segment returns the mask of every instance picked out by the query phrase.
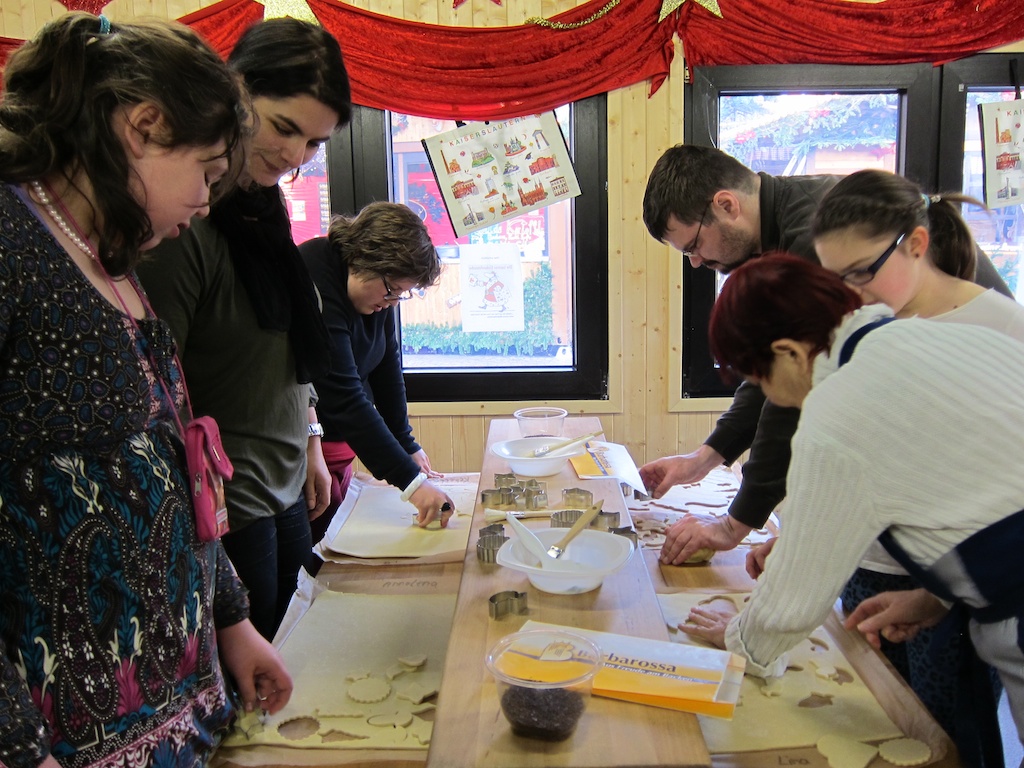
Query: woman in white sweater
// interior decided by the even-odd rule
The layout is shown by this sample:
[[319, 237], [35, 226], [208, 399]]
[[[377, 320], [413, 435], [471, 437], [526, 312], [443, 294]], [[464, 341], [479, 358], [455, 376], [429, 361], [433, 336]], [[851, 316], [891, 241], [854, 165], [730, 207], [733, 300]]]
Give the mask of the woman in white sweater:
[[705, 609], [695, 610], [686, 631], [747, 657], [750, 674], [775, 677], [786, 669], [785, 653], [820, 625], [873, 542], [885, 532], [943, 598], [963, 601], [972, 617], [971, 636], [980, 656], [997, 669], [1008, 692], [1018, 731], [1024, 730], [1024, 656], [1016, 633], [1024, 607], [1024, 576], [1009, 553], [1024, 548], [1024, 440], [1024, 344], [985, 327], [909, 320], [877, 324], [893, 315], [883, 304], [858, 309], [862, 300], [839, 276], [791, 256], [766, 256], [743, 265], [731, 275], [713, 311], [710, 328], [712, 349], [723, 368], [760, 385], [772, 403], [803, 409], [793, 442], [784, 530], [745, 610], [733, 618]]
[[[1024, 342], [1024, 305], [974, 283], [978, 247], [959, 209], [963, 204], [983, 206], [982, 202], [958, 193], [926, 195], [915, 182], [886, 170], [868, 169], [846, 176], [822, 199], [812, 225], [813, 243], [823, 266], [836, 273], [868, 303], [886, 303], [898, 317], [916, 317], [989, 327]], [[970, 764], [987, 767], [1002, 765], [997, 709], [999, 686], [994, 687], [990, 669], [977, 662], [964, 628], [965, 618], [955, 611], [939, 627], [920, 633], [907, 643], [880, 642], [880, 648], [956, 744], [961, 759]], [[843, 608], [850, 612], [864, 600], [884, 591], [912, 589], [920, 585], [876, 542], [842, 592]]]

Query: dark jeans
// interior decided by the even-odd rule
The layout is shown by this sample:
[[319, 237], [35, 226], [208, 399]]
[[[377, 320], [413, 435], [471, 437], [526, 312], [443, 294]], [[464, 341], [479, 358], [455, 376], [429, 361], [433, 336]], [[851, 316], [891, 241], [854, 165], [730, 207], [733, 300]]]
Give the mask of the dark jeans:
[[251, 622], [267, 640], [272, 640], [296, 588], [299, 569], [308, 562], [312, 546], [306, 500], [300, 499], [296, 504], [270, 518], [262, 518], [238, 530], [226, 534], [222, 539], [225, 549], [241, 580], [249, 591]]
[[[977, 657], [969, 637], [966, 614], [954, 608], [936, 627], [924, 630], [907, 643], [892, 643], [882, 637], [880, 649], [955, 743], [963, 764], [972, 768], [1003, 768], [1004, 764], [997, 719], [997, 704], [1003, 688], [995, 672]], [[921, 585], [910, 575], [893, 575], [858, 568], [848, 582], [842, 594], [843, 610], [849, 612], [865, 599], [885, 591], [913, 589]]]

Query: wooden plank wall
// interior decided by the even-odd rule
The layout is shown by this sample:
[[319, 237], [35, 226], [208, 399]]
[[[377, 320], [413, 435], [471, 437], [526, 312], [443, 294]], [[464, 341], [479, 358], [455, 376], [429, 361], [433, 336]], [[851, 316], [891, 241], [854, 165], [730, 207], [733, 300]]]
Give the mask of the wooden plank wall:
[[[673, 367], [678, 365], [678, 312], [669, 305], [676, 299], [682, 272], [678, 256], [650, 238], [641, 220], [641, 203], [648, 171], [666, 147], [682, 141], [682, 56], [678, 47], [670, 78], [651, 99], [646, 82], [613, 92], [608, 95], [609, 195], [610, 341], [611, 345], [610, 398], [608, 402], [563, 404], [573, 412], [600, 416], [610, 439], [627, 445], [638, 464], [657, 457], [694, 448], [706, 437], [725, 402], [687, 403], [690, 409], [679, 413], [669, 405], [679, 399], [669, 393]], [[490, 418], [509, 415], [520, 403], [463, 403], [413, 407], [413, 428], [439, 471], [475, 471], [480, 465]], [[480, 27], [518, 25], [533, 16], [551, 16], [583, 2], [579, 0], [503, 0], [500, 6], [491, 0], [468, 0], [456, 10], [450, 0], [356, 0], [352, 4], [378, 12], [431, 24]], [[66, 11], [56, 0], [2, 0], [0, 7], [0, 37], [28, 38], [46, 21]], [[212, 0], [113, 0], [103, 10], [113, 20], [147, 17], [178, 18], [212, 4]]]

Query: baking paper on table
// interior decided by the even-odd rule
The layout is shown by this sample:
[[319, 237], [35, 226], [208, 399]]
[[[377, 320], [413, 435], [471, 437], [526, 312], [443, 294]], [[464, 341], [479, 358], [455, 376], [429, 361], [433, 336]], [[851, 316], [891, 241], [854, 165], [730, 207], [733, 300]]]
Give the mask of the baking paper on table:
[[[874, 741], [903, 736], [845, 655], [828, 629], [823, 625], [788, 653], [789, 666], [785, 674], [768, 685], [761, 677], [745, 676], [741, 685], [740, 700], [731, 722], [702, 716], [698, 718], [709, 752], [716, 754], [812, 747], [822, 735], [830, 734], [858, 741]], [[741, 610], [750, 593], [719, 593], [693, 590], [657, 596], [673, 643], [707, 648], [706, 643], [678, 630], [678, 625], [686, 622], [692, 609], [700, 604], [714, 608], [714, 601], [725, 600]]]
[[383, 563], [389, 559], [401, 558], [401, 562], [457, 562], [463, 560], [467, 546], [480, 473], [453, 474], [430, 480], [451, 497], [456, 507], [456, 512], [450, 519], [446, 528], [424, 529], [415, 524], [416, 509], [411, 503], [401, 501], [401, 490], [382, 483], [354, 478], [345, 499], [321, 542], [314, 549], [325, 561]]
[[[640, 535], [640, 545], [647, 548], [660, 548], [664, 541], [664, 532], [676, 522], [689, 514], [710, 520], [726, 516], [730, 505], [739, 488], [740, 480], [733, 470], [723, 465], [713, 469], [699, 482], [673, 486], [660, 499], [627, 499], [627, 507]], [[751, 545], [759, 544], [778, 534], [780, 529], [780, 518], [776, 512], [772, 512], [763, 529], [754, 529], [743, 539], [742, 544]]]
[[589, 441], [586, 445], [587, 452], [569, 459], [580, 479], [592, 479], [606, 477], [613, 477], [629, 485], [641, 493], [647, 493], [635, 463], [624, 445], [598, 441]]
[[[247, 765], [299, 765], [299, 759], [291, 756], [267, 762], [272, 750], [427, 750], [432, 732], [432, 716], [441, 679], [457, 595], [386, 595], [333, 592], [303, 573], [294, 599], [274, 641], [294, 681], [294, 691], [286, 707], [276, 714], [242, 717], [224, 742], [225, 747], [260, 747], [232, 751], [231, 763]], [[349, 762], [346, 758], [333, 758], [325, 764], [334, 765]], [[304, 727], [299, 732], [287, 732], [289, 723]], [[324, 764], [323, 760], [312, 758], [300, 764]]]

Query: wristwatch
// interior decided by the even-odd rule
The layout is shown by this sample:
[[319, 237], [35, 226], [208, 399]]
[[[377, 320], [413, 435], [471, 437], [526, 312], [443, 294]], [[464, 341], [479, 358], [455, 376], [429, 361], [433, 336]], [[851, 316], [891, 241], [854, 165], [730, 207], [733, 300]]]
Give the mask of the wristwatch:
[[309, 437], [324, 437], [325, 431], [321, 423], [312, 423], [308, 425], [309, 429]]

